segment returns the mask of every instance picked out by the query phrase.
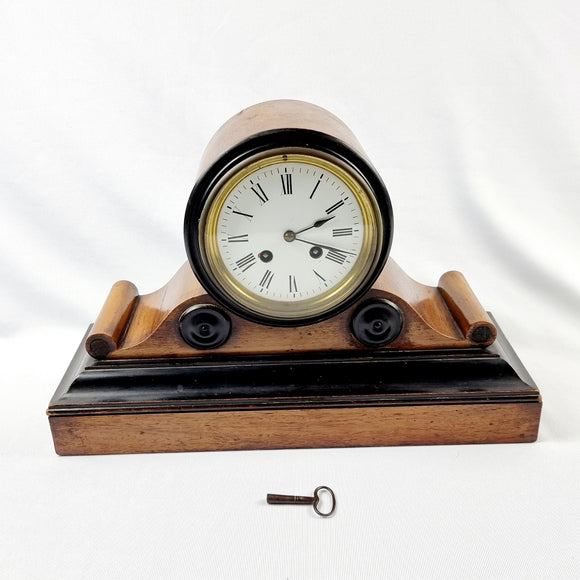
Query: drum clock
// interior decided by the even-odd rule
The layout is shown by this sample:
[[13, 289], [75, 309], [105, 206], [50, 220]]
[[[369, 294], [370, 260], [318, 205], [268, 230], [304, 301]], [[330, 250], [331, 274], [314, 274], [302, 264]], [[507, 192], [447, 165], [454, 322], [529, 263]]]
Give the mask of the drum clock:
[[209, 141], [185, 209], [184, 234], [187, 262], [156, 292], [141, 295], [130, 281], [115, 282], [95, 322], [91, 324], [47, 410], [57, 454], [80, 454], [241, 449], [534, 441], [537, 435], [541, 405], [540, 393], [490, 314], [483, 307], [460, 272], [445, 272], [434, 287], [409, 278], [389, 255], [394, 231], [391, 201], [384, 182], [350, 129], [329, 111], [302, 101], [278, 100], [251, 106], [228, 120]]

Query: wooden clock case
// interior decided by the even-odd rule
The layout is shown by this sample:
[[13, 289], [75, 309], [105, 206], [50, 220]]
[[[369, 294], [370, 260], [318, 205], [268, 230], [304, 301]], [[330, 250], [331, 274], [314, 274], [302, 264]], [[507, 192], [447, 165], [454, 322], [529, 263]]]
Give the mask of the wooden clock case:
[[[299, 327], [266, 326], [224, 311], [231, 326], [227, 340], [215, 349], [196, 348], [185, 340], [179, 326], [183, 314], [193, 307], [224, 309], [199, 283], [188, 261], [162, 289], [142, 296], [130, 281], [117, 282], [77, 351], [49, 405], [48, 415], [56, 451], [60, 455], [283, 448], [531, 442], [537, 438], [541, 407], [541, 394], [491, 315], [486, 312], [460, 272], [446, 272], [434, 288], [415, 282], [390, 257], [376, 281], [355, 303], [329, 319]], [[248, 108], [226, 123], [214, 136], [203, 157], [200, 174], [204, 174], [226, 153], [255, 135], [304, 129], [328, 135], [364, 156], [358, 141], [341, 121], [323, 109], [297, 101], [274, 101]], [[394, 339], [379, 347], [362, 344], [353, 328], [353, 318], [361, 304], [386, 302], [400, 311], [402, 323]]]

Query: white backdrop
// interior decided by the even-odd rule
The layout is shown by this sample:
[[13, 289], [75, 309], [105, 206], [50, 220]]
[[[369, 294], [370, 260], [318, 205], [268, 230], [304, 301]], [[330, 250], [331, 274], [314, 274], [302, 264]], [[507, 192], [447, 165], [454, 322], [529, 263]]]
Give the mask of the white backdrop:
[[[2, 363], [0, 431], [0, 576], [8, 578], [580, 578], [580, 409], [578, 389], [580, 341], [580, 107], [580, 7], [576, 1], [416, 1], [394, 2], [297, 0], [293, 2], [181, 1], [9, 2], [0, 3], [0, 355]], [[131, 279], [144, 294], [162, 286], [185, 259], [181, 222], [203, 148], [219, 125], [244, 107], [273, 98], [299, 98], [330, 109], [352, 128], [388, 186], [396, 215], [392, 256], [416, 279], [432, 286], [446, 269], [461, 269], [485, 307], [492, 311], [543, 393], [544, 407], [538, 443], [522, 445], [235, 452], [64, 458], [55, 456], [44, 410], [89, 322], [93, 321], [113, 281]], [[307, 508], [266, 506], [266, 492], [307, 493], [322, 483], [335, 488], [340, 506], [334, 519], [321, 520]]]

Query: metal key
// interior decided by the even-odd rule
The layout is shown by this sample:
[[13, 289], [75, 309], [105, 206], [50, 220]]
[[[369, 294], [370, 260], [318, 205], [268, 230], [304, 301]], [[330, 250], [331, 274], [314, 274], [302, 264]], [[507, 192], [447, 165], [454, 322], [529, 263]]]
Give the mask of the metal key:
[[[303, 505], [312, 505], [314, 510], [319, 516], [328, 517], [334, 513], [336, 506], [336, 499], [333, 491], [328, 486], [320, 486], [315, 489], [312, 497], [308, 496], [283, 495], [277, 494], [267, 494], [267, 503], [270, 504]], [[320, 501], [320, 491], [325, 491], [329, 493], [332, 501], [331, 508], [328, 512], [323, 512], [318, 509], [318, 505]]]

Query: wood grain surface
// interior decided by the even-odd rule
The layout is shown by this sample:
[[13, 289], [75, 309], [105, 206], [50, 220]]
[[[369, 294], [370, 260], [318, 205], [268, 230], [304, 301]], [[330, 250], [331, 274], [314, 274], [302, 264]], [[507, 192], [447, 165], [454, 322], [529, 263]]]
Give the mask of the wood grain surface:
[[146, 452], [358, 446], [528, 442], [537, 438], [542, 401], [538, 388], [498, 326], [498, 339], [489, 347], [444, 350], [278, 354], [274, 355], [157, 359], [95, 359], [86, 352], [83, 339], [47, 409], [56, 451], [61, 454], [142, 453]]
[[96, 358], [104, 358], [111, 352], [117, 349], [122, 335], [126, 330], [139, 295], [136, 287], [133, 283], [123, 280], [115, 283], [110, 292], [102, 309], [93, 326], [93, 330], [86, 342], [86, 348], [89, 353]]
[[200, 166], [200, 175], [224, 153], [234, 146], [257, 134], [282, 129], [304, 129], [318, 132], [333, 136], [346, 144], [360, 155], [367, 158], [356, 137], [344, 122], [328, 111], [314, 104], [295, 100], [273, 100], [251, 106], [243, 110], [227, 121], [218, 129], [208, 144], [203, 154]]
[[493, 404], [355, 408], [341, 409], [298, 409], [267, 411], [237, 411], [55, 417], [49, 417], [57, 454], [62, 455], [111, 454], [190, 451], [372, 446], [531, 442], [536, 439], [541, 403], [520, 403], [516, 404]]
[[[411, 278], [390, 258], [376, 283], [357, 304], [329, 320], [302, 327], [268, 327], [231, 315], [232, 331], [228, 342], [210, 352], [215, 355], [366, 350], [352, 335], [350, 324], [353, 312], [361, 302], [371, 299], [387, 299], [398, 306], [403, 316], [403, 327], [398, 337], [383, 348], [391, 350], [404, 349], [457, 348], [490, 345], [496, 338], [495, 326], [460, 272], [445, 273], [440, 280], [441, 288], [420, 284]], [[92, 356], [111, 359], [191, 356], [207, 356], [208, 351], [195, 349], [183, 340], [179, 331], [179, 320], [184, 311], [197, 304], [216, 304], [197, 281], [189, 264], [185, 263], [168, 284], [156, 292], [135, 297], [131, 287], [115, 285], [108, 298], [87, 341], [87, 347]], [[100, 351], [91, 347], [92, 341], [106, 339], [111, 350]], [[483, 327], [486, 331], [483, 335], [477, 330]]]

